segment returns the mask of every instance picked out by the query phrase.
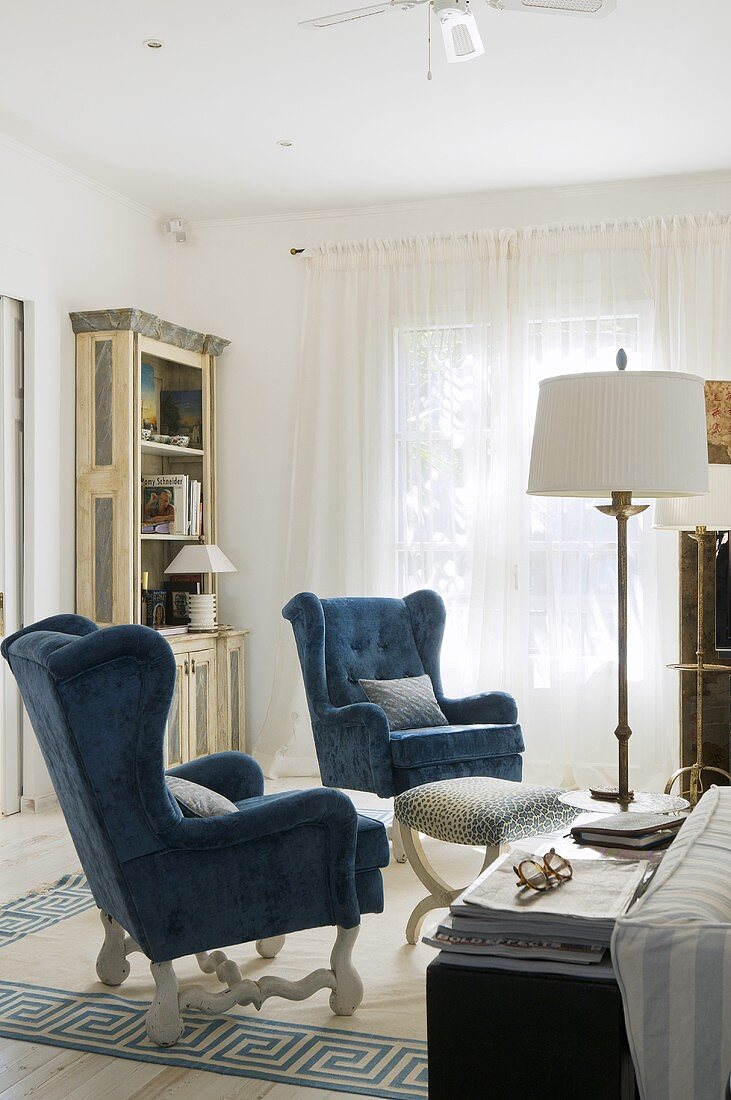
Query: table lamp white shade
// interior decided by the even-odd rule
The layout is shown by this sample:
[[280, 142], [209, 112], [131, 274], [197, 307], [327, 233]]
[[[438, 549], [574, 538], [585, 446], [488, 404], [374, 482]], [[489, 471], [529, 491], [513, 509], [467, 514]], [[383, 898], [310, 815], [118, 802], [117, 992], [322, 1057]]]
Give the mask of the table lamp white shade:
[[181, 550], [163, 572], [167, 574], [212, 573], [237, 572], [236, 568], [216, 544], [194, 543], [184, 546]]
[[698, 527], [705, 527], [711, 531], [724, 531], [731, 530], [731, 464], [710, 464], [709, 469], [709, 492], [700, 496], [659, 500], [656, 505], [653, 525], [657, 530], [693, 531]]
[[708, 492], [708, 473], [704, 379], [680, 372], [619, 370], [558, 376], [541, 381], [530, 465], [528, 493], [534, 495], [594, 498], [611, 497], [613, 492], [630, 491], [635, 498], [691, 496]]

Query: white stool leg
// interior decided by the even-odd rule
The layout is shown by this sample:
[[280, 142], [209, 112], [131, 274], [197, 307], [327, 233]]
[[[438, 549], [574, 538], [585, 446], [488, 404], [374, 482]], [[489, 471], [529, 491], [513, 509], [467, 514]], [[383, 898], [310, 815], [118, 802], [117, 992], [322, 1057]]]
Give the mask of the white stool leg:
[[402, 838], [400, 824], [394, 815], [389, 831], [392, 847], [392, 853], [394, 861], [400, 864], [404, 864], [408, 861]]
[[[422, 924], [427, 913], [434, 909], [449, 907], [452, 901], [461, 894], [465, 887], [455, 888], [449, 885], [436, 871], [430, 863], [425, 853], [417, 830], [402, 825], [401, 834], [409, 863], [419, 879], [429, 891], [429, 895], [418, 903], [408, 920], [406, 928], [406, 938], [408, 943], [413, 945], [417, 943]], [[493, 845], [486, 848], [483, 864], [483, 871], [499, 854], [499, 845]]]

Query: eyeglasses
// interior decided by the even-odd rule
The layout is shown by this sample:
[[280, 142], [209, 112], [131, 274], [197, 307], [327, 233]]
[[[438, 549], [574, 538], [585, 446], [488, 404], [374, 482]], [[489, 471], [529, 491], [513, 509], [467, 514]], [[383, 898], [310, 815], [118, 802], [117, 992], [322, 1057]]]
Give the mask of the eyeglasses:
[[513, 869], [519, 881], [519, 886], [538, 891], [542, 891], [558, 886], [572, 878], [573, 870], [571, 863], [566, 859], [556, 853], [555, 849], [551, 848], [542, 859], [524, 859]]

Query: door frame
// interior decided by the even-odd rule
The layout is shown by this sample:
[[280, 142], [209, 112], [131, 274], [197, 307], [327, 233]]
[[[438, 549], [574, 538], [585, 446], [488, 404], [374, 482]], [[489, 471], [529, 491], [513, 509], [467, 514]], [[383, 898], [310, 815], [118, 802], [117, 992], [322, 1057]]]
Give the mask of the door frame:
[[[4, 294], [0, 299], [0, 439], [1, 471], [12, 471], [13, 479], [3, 484], [0, 530], [4, 610], [4, 635], [14, 632], [23, 625], [25, 565], [24, 523], [25, 447], [24, 416], [24, 380], [25, 362], [24, 303]], [[5, 816], [20, 812], [23, 782], [23, 710], [18, 688], [7, 664], [3, 661], [0, 670], [2, 689], [0, 696], [0, 815]]]

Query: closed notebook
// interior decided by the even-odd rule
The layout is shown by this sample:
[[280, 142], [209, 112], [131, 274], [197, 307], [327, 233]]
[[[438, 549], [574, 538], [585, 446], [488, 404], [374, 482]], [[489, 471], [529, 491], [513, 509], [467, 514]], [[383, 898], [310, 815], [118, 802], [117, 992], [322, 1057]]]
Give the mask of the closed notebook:
[[639, 838], [663, 831], [680, 829], [687, 815], [670, 816], [655, 814], [638, 814], [627, 812], [605, 816], [595, 821], [575, 826], [571, 829], [571, 835], [576, 838], [589, 834], [602, 837], [617, 836], [630, 838], [634, 837]]

